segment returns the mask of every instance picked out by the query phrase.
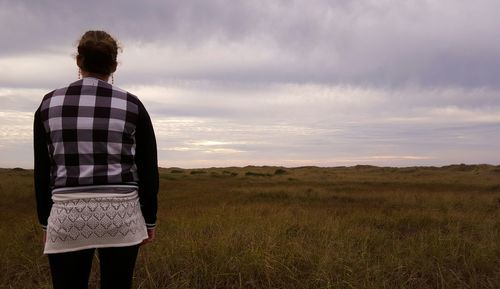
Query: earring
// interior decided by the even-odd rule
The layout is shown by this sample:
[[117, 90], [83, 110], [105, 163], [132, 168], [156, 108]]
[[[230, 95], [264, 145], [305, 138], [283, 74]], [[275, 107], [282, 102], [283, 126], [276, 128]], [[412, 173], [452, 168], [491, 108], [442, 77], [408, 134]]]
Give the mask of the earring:
[[78, 79], [81, 79], [81, 69], [78, 69]]
[[111, 83], [114, 84], [114, 75], [112, 72], [111, 77]]

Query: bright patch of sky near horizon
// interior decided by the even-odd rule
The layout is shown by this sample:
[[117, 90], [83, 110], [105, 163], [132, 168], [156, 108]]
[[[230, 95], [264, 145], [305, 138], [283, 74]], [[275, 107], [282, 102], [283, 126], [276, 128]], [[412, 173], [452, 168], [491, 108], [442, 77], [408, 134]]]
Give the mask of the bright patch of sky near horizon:
[[496, 36], [500, 23], [495, 11], [500, 10], [498, 1], [367, 1], [152, 1], [132, 1], [107, 2], [47, 1], [43, 3], [26, 1], [0, 1], [0, 37], [10, 41], [2, 41], [0, 52], [0, 167], [32, 167], [32, 117], [44, 93], [76, 80], [77, 69], [74, 63], [75, 41], [88, 29], [104, 29], [117, 37], [123, 47], [115, 84], [139, 96], [152, 116], [158, 140], [160, 166], [189, 168], [219, 166], [270, 165], [298, 166], [307, 165], [330, 166], [364, 164], [396, 166], [439, 165], [454, 163], [483, 163], [500, 164], [500, 156], [497, 152], [500, 139], [500, 40]]

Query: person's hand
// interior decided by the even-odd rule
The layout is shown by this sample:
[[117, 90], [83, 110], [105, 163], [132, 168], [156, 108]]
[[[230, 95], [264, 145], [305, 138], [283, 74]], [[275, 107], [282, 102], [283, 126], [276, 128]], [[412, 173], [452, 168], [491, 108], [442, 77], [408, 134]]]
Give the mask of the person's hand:
[[150, 228], [152, 229], [147, 229], [148, 238], [143, 240], [143, 243], [142, 241], [141, 245], [146, 244], [152, 242], [155, 238], [155, 228]]
[[47, 236], [47, 232], [45, 231], [43, 231], [43, 235], [42, 239], [43, 237], [42, 241], [43, 239], [43, 244], [45, 244]]

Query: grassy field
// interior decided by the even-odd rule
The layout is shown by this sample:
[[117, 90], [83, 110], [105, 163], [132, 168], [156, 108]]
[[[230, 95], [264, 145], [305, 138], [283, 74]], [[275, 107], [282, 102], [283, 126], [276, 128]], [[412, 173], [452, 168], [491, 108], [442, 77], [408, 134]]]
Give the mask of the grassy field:
[[[141, 249], [134, 279], [134, 288], [405, 288], [500, 289], [500, 166], [479, 165], [475, 166], [455, 165], [439, 168], [432, 167], [388, 168], [366, 166], [327, 168], [308, 167], [296, 168], [259, 167], [201, 169], [195, 170], [161, 169], [161, 185], [157, 241]], [[42, 254], [41, 231], [37, 224], [31, 171], [18, 169], [0, 169], [0, 288], [50, 288], [50, 276], [46, 257]], [[97, 288], [98, 277], [95, 265], [91, 277], [91, 288]]]

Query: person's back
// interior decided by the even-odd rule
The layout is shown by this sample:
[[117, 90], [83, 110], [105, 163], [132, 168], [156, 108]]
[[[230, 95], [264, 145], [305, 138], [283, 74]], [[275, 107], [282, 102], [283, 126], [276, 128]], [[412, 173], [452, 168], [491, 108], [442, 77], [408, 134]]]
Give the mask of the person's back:
[[137, 189], [138, 180], [137, 169], [134, 162], [135, 134], [140, 106], [142, 114], [144, 109], [136, 97], [103, 81], [96, 78], [86, 77], [63, 88], [55, 90], [45, 96], [40, 107], [40, 119], [44, 124], [44, 128], [48, 136], [49, 153], [53, 159], [51, 170], [51, 179], [52, 193], [62, 193], [73, 190], [80, 186], [91, 186], [98, 189], [103, 185], [125, 185]]
[[[83, 35], [78, 48], [77, 63], [81, 70], [83, 78], [63, 88], [54, 90], [46, 95], [35, 114], [34, 129], [35, 173], [35, 185], [39, 222], [47, 229], [44, 251], [49, 257], [54, 288], [86, 288], [94, 249], [98, 247], [101, 260], [101, 288], [130, 288], [138, 245], [153, 238], [156, 219], [158, 183], [158, 173], [155, 136], [148, 113], [137, 97], [106, 82], [116, 68], [116, 58], [118, 47], [113, 38], [103, 31], [89, 31]], [[119, 265], [114, 262], [121, 260]]]

